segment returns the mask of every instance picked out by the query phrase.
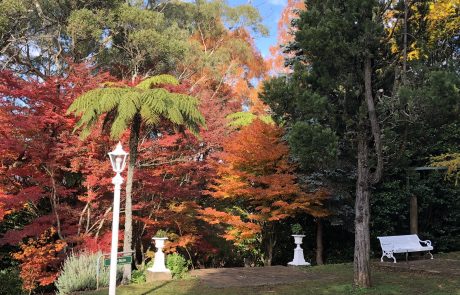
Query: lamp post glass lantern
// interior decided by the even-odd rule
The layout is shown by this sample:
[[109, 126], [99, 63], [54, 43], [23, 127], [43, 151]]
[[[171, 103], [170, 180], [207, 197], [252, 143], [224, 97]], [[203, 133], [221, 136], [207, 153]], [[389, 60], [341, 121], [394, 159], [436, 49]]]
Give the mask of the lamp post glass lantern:
[[117, 262], [118, 246], [119, 215], [120, 211], [120, 198], [121, 184], [123, 183], [123, 179], [120, 174], [124, 169], [126, 165], [126, 161], [128, 153], [124, 151], [122, 147], [120, 141], [116, 147], [114, 151], [108, 153], [111, 163], [113, 170], [116, 174], [112, 179], [112, 183], [114, 184], [114, 197], [113, 208], [112, 231], [111, 253], [110, 262], [110, 270], [109, 291], [109, 295], [115, 295], [116, 285]]
[[121, 173], [124, 169], [126, 165], [126, 161], [128, 154], [128, 153], [124, 151], [120, 142], [119, 142], [116, 147], [114, 151], [108, 153], [111, 163], [114, 172], [119, 173]]

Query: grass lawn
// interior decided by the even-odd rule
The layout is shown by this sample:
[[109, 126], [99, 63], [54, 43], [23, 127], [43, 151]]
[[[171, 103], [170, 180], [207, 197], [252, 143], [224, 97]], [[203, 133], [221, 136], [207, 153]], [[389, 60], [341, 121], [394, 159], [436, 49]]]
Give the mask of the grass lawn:
[[[117, 294], [123, 295], [160, 294], [177, 294], [206, 295], [215, 294], [219, 295], [254, 294], [306, 294], [348, 294], [359, 295], [363, 294], [382, 295], [390, 294], [415, 295], [419, 294], [442, 295], [460, 295], [460, 277], [431, 274], [393, 271], [378, 268], [374, 268], [372, 273], [373, 287], [369, 289], [353, 289], [351, 285], [353, 273], [353, 264], [335, 264], [333, 265], [316, 266], [303, 269], [307, 272], [312, 272], [319, 279], [292, 284], [252, 287], [219, 289], [208, 287], [195, 278], [165, 282], [124, 286], [117, 288]], [[107, 294], [107, 289], [79, 294], [86, 295], [98, 295]], [[453, 257], [457, 258], [459, 253], [454, 253]]]

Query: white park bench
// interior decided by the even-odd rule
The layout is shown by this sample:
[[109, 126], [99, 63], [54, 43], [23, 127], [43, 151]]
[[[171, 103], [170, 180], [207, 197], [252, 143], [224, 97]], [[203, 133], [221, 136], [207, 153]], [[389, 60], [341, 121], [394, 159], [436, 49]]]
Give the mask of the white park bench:
[[406, 253], [406, 260], [409, 252], [414, 252], [427, 251], [433, 260], [433, 256], [430, 252], [433, 248], [429, 240], [424, 241], [420, 240], [416, 233], [411, 235], [387, 236], [377, 237], [380, 241], [382, 252], [381, 262], [383, 262], [383, 257], [392, 258], [394, 263], [396, 263], [396, 258], [392, 255], [395, 253]]

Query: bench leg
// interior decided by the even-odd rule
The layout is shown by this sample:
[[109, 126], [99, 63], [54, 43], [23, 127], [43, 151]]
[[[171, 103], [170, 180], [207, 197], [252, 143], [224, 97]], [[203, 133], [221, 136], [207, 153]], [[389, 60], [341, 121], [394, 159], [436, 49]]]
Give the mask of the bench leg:
[[428, 253], [431, 257], [430, 259], [434, 259], [432, 254], [429, 250]]
[[393, 263], [396, 263], [396, 260], [393, 254], [393, 252], [387, 252], [383, 251], [382, 254], [381, 258], [381, 262], [383, 262], [383, 257], [386, 256], [388, 258], [392, 258], [394, 260]]

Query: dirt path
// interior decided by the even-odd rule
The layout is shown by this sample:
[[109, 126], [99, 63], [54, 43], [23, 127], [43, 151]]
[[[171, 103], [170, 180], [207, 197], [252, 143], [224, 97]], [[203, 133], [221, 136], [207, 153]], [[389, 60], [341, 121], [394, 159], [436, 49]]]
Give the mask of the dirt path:
[[324, 280], [324, 275], [303, 271], [295, 267], [277, 266], [270, 267], [256, 267], [252, 268], [248, 267], [232, 268], [224, 268], [204, 269], [192, 270], [191, 275], [199, 278], [201, 282], [210, 287], [217, 288], [254, 286], [285, 284], [318, 279], [318, 275]]

